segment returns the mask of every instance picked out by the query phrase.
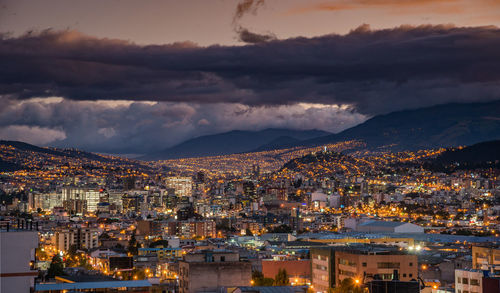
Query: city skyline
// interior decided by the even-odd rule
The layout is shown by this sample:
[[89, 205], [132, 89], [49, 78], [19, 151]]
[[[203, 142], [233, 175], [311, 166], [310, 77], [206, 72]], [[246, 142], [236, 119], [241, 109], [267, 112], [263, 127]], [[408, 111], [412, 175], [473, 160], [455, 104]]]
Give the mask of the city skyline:
[[0, 292], [5, 293], [105, 292], [236, 293], [500, 293], [500, 0], [35, 0], [0, 0]]
[[4, 106], [0, 113], [0, 139], [19, 140], [43, 146], [74, 147], [102, 153], [146, 153], [163, 149], [194, 137], [234, 130], [259, 130], [268, 128], [315, 129], [336, 133], [361, 123], [374, 116], [391, 112], [456, 102], [487, 102], [499, 99], [498, 35], [497, 1], [462, 1], [456, 0], [412, 1], [324, 1], [279, 3], [260, 1], [228, 1], [151, 1], [139, 4], [133, 1], [47, 1], [41, 2], [5, 1], [2, 5], [0, 27], [2, 60], [0, 98]]

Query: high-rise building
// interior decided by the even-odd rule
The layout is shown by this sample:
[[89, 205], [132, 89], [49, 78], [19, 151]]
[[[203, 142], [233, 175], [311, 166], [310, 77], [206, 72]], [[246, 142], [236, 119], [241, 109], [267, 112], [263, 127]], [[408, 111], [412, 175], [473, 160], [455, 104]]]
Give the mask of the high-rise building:
[[131, 190], [135, 189], [136, 178], [134, 176], [130, 176], [130, 177], [123, 178], [123, 189], [126, 190]]
[[53, 242], [57, 250], [62, 251], [68, 251], [72, 245], [76, 245], [76, 249], [90, 249], [98, 247], [98, 230], [94, 228], [70, 228], [58, 227], [55, 231], [53, 238]]
[[172, 177], [167, 177], [166, 180], [166, 184], [167, 188], [173, 188], [175, 191], [175, 195], [178, 197], [184, 197], [184, 196], [188, 197], [192, 196], [192, 186], [193, 182], [191, 177], [178, 177], [174, 176]]
[[93, 212], [97, 211], [97, 206], [100, 201], [101, 193], [100, 189], [94, 189], [74, 187], [64, 187], [61, 192], [62, 192], [62, 201], [71, 200], [82, 200], [86, 202], [86, 212]]

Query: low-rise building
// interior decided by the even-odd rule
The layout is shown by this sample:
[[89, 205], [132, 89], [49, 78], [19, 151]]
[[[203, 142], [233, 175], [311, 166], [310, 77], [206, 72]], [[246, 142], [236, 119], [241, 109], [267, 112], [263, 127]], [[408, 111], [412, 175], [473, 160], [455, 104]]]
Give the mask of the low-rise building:
[[201, 252], [185, 255], [183, 260], [179, 262], [179, 289], [181, 293], [192, 293], [204, 291], [214, 291], [220, 287], [226, 287], [249, 286], [251, 283], [251, 277], [252, 271], [250, 262], [240, 261], [238, 253], [227, 251], [204, 251]]
[[351, 245], [353, 246], [311, 248], [311, 254], [312, 276], [312, 284], [317, 292], [326, 292], [330, 289], [335, 287], [344, 279], [351, 278], [360, 283], [368, 282], [376, 278], [384, 280], [390, 280], [397, 279], [403, 281], [409, 281], [418, 279], [418, 257], [415, 255], [407, 254], [394, 247], [388, 247], [369, 245]]

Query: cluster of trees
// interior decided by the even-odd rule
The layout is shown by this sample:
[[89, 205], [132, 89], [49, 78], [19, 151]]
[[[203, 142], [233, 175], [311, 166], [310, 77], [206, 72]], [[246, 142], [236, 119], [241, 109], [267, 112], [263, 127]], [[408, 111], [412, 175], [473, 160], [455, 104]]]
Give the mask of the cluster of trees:
[[286, 286], [290, 284], [289, 281], [289, 277], [287, 271], [284, 269], [279, 269], [279, 270], [274, 279], [272, 278], [265, 278], [261, 271], [256, 271], [252, 272], [252, 277], [253, 285], [256, 286]]

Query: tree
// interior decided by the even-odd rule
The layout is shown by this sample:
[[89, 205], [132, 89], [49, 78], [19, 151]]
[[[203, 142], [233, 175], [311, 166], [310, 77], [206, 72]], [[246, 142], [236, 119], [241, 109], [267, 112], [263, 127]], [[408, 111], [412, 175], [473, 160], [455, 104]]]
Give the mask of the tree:
[[261, 271], [254, 271], [253, 270], [252, 275], [253, 286], [272, 286], [274, 282], [275, 281], [271, 278], [265, 278]]
[[56, 277], [54, 276], [63, 275], [64, 273], [64, 266], [63, 261], [58, 253], [57, 255], [56, 253], [52, 259], [50, 266], [47, 273], [47, 277], [52, 278]]
[[279, 269], [279, 270], [276, 276], [275, 275], [274, 284], [276, 286], [284, 286], [289, 285], [289, 277], [287, 273], [286, 269]]
[[137, 255], [138, 253], [138, 245], [135, 236], [136, 232], [135, 229], [129, 241], [128, 246], [128, 252], [133, 255]]
[[157, 240], [153, 242], [148, 246], [151, 248], [156, 248], [160, 246], [164, 247], [164, 248], [168, 247], [168, 240]]

